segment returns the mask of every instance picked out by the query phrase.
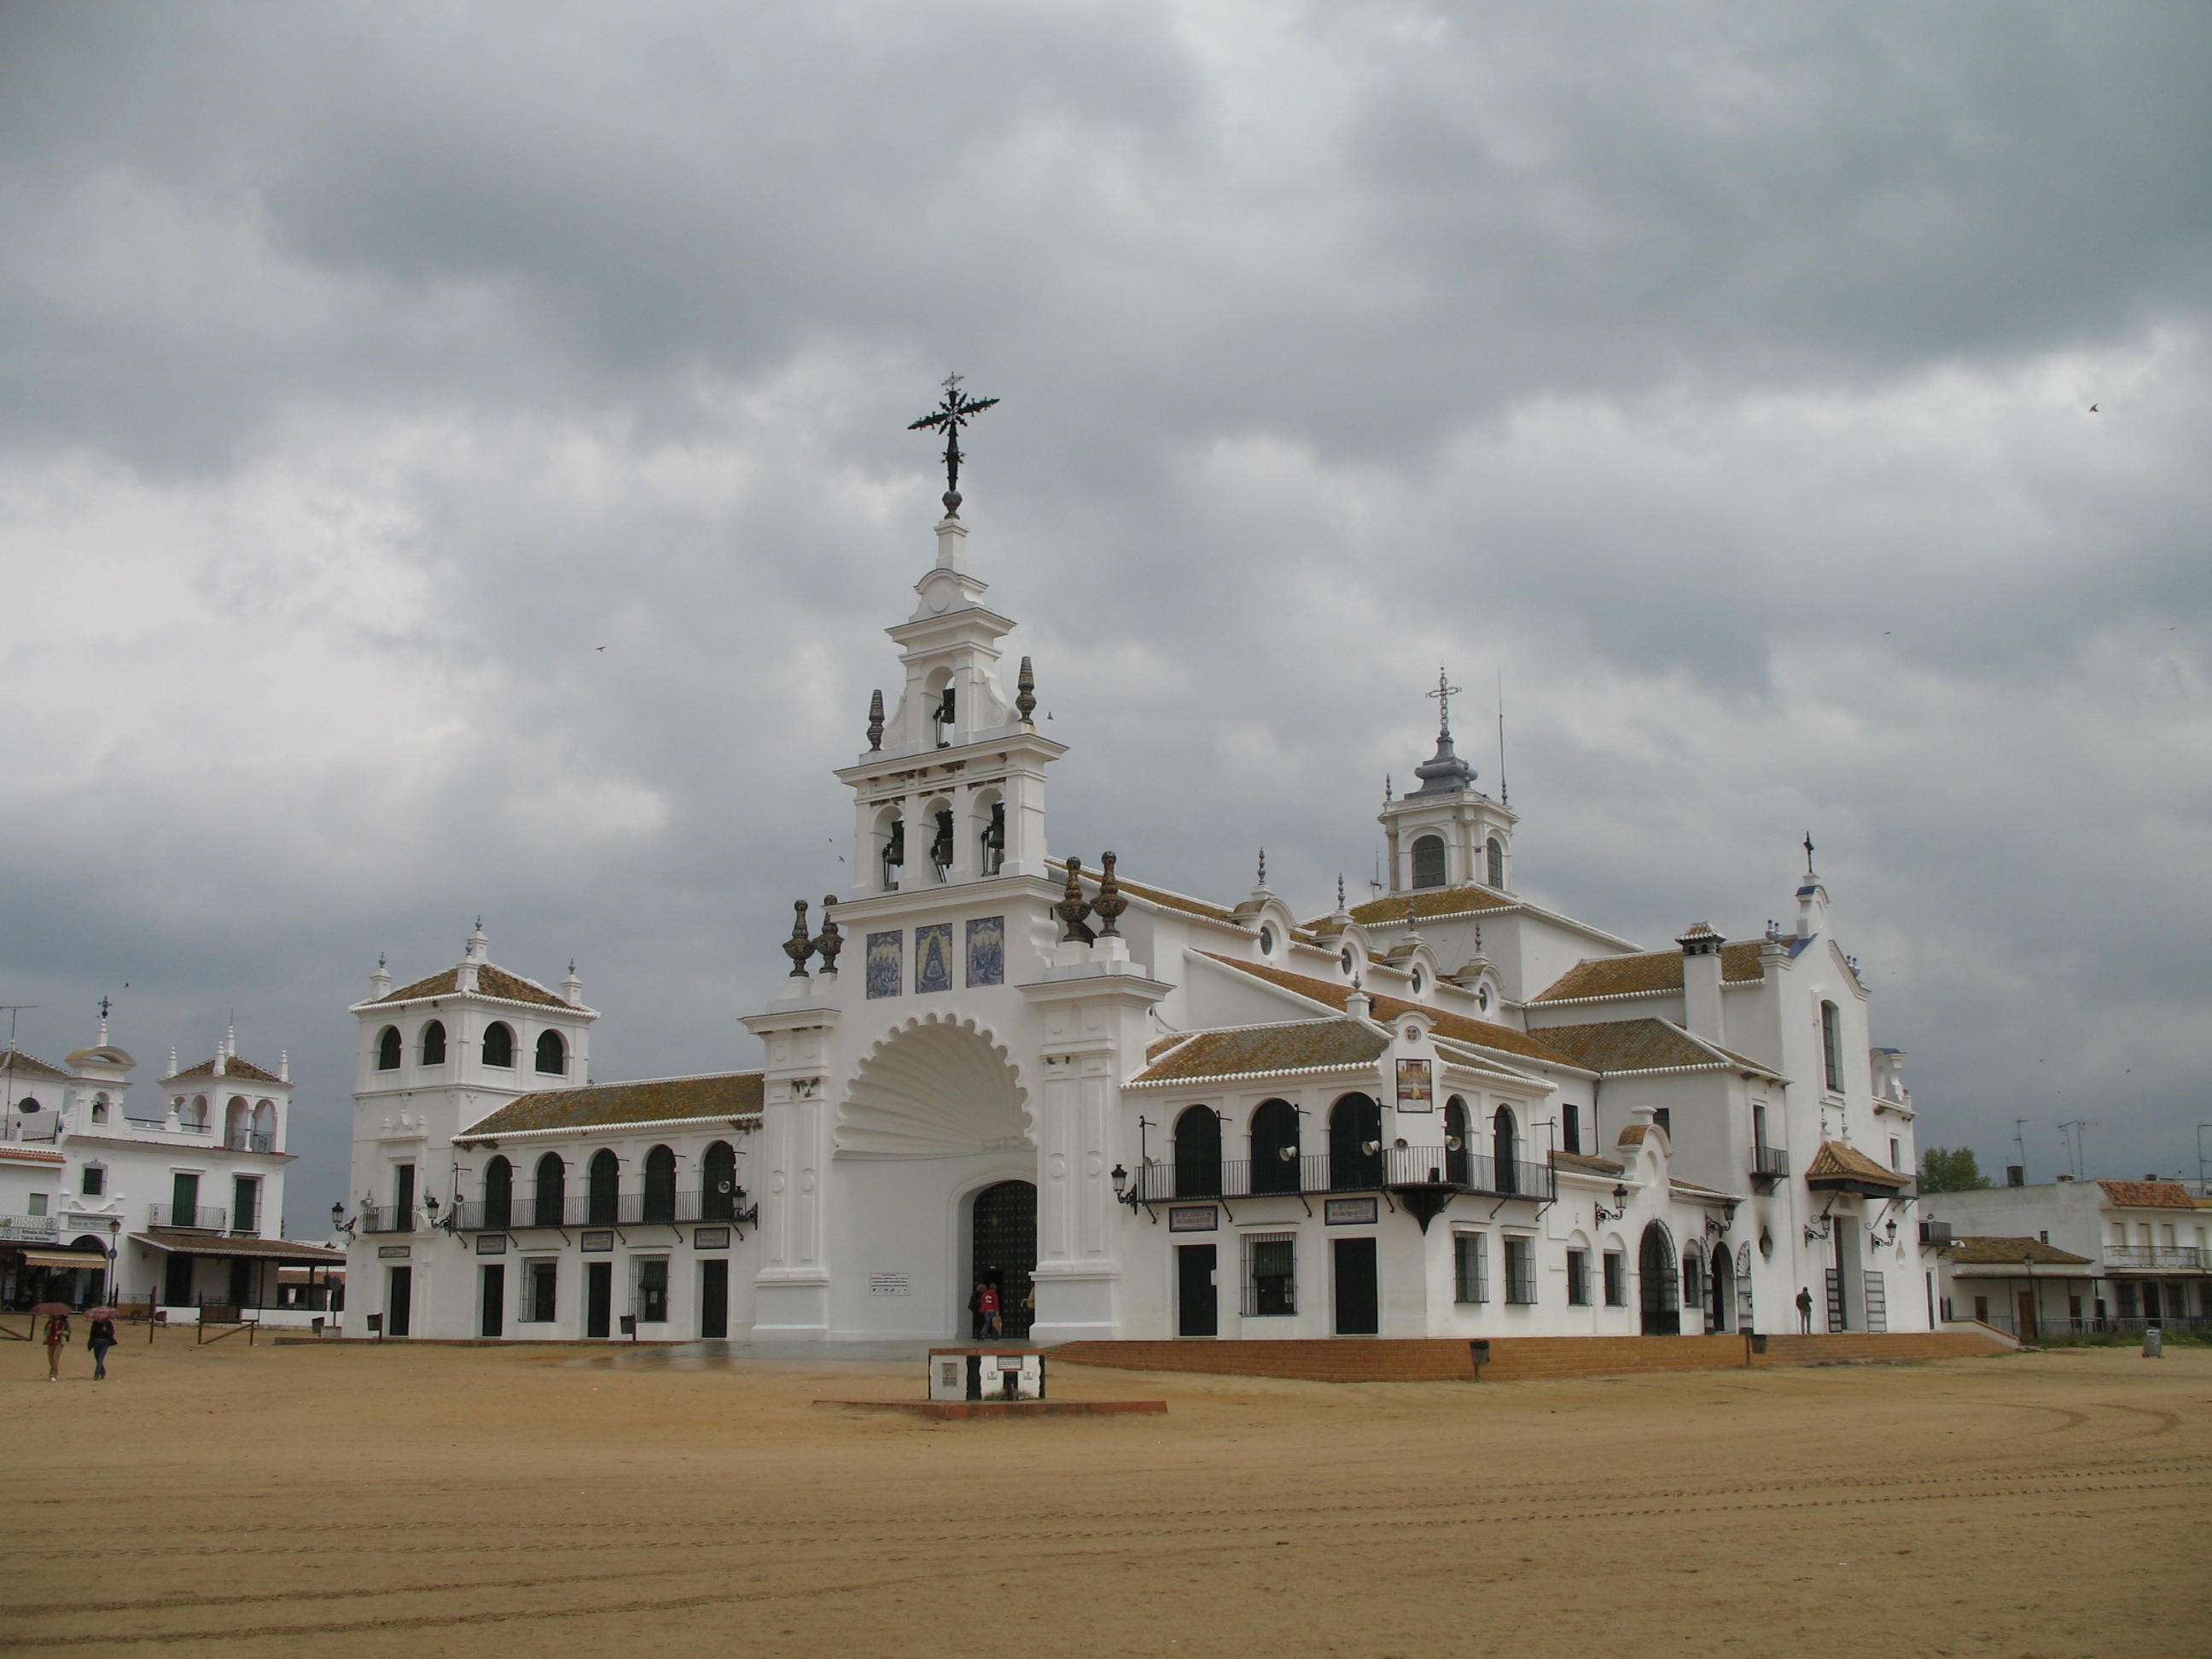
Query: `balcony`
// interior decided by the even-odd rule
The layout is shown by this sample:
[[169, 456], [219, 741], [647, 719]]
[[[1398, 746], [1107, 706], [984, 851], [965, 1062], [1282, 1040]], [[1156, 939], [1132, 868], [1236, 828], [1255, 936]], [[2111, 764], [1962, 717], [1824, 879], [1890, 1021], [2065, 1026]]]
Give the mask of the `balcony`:
[[57, 1243], [60, 1239], [59, 1218], [52, 1216], [0, 1215], [0, 1242], [40, 1244]]
[[458, 1206], [457, 1229], [465, 1231], [514, 1231], [543, 1229], [714, 1223], [750, 1224], [756, 1211], [741, 1192], [726, 1194], [691, 1189], [650, 1194], [640, 1189], [542, 1199], [526, 1188], [506, 1200], [465, 1200]]
[[410, 1233], [416, 1231], [416, 1213], [412, 1207], [382, 1206], [362, 1207], [358, 1218], [359, 1231], [363, 1233]]
[[225, 1230], [226, 1212], [222, 1207], [197, 1206], [157, 1205], [149, 1206], [149, 1225], [152, 1227], [179, 1229], [218, 1232]]
[[1140, 1203], [1163, 1203], [1190, 1199], [1322, 1195], [1401, 1188], [1438, 1188], [1497, 1197], [1525, 1197], [1547, 1202], [1556, 1196], [1550, 1164], [1519, 1159], [1499, 1161], [1486, 1154], [1435, 1148], [1390, 1148], [1334, 1162], [1326, 1154], [1301, 1155], [1290, 1158], [1152, 1164], [1138, 1172], [1133, 1196]]
[[2104, 1265], [2109, 1269], [2136, 1271], [2200, 1271], [2203, 1252], [2194, 1247], [2134, 1245], [2130, 1246], [2106, 1246], [2104, 1250]]
[[224, 1150], [265, 1153], [274, 1152], [274, 1133], [266, 1132], [245, 1132], [230, 1135], [224, 1143]]
[[1789, 1176], [1789, 1156], [1786, 1148], [1755, 1144], [1751, 1151], [1748, 1172], [1755, 1184], [1755, 1190], [1761, 1193], [1771, 1192], [1778, 1182]]

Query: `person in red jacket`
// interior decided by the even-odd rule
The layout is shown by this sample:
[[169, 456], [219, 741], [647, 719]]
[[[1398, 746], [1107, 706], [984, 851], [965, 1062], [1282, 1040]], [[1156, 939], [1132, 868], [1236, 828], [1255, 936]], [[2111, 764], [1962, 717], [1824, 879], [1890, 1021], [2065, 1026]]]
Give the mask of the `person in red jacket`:
[[985, 1336], [994, 1339], [1003, 1334], [1000, 1297], [1000, 1291], [994, 1284], [986, 1280], [981, 1290], [980, 1310], [982, 1316]]

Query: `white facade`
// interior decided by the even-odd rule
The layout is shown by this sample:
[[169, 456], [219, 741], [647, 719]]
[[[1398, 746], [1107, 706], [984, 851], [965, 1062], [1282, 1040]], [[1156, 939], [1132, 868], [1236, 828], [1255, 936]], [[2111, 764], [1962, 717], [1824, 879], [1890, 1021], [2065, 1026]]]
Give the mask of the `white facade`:
[[[2021, 1335], [2133, 1330], [2145, 1325], [2212, 1327], [2212, 1207], [2176, 1181], [2075, 1181], [1927, 1194], [1921, 1202], [1924, 1215], [1962, 1239], [2019, 1241], [2023, 1261], [2018, 1273], [1991, 1249], [1941, 1252], [1954, 1317], [1976, 1317]], [[2031, 1276], [2024, 1259], [2039, 1244], [2068, 1253], [2080, 1264], [2050, 1265]], [[1950, 1259], [1961, 1254], [1975, 1258], [1953, 1266]]]
[[[55, 1066], [23, 1053], [0, 1056], [6, 1157], [0, 1157], [0, 1298], [15, 1302], [45, 1289], [98, 1294], [94, 1277], [108, 1277], [105, 1294], [116, 1300], [162, 1305], [191, 1314], [204, 1304], [276, 1307], [283, 1223], [292, 1086], [284, 1060], [272, 1071], [239, 1056], [233, 1032], [208, 1061], [179, 1068], [174, 1056], [150, 1096], [133, 1094], [136, 1059], [108, 1041], [104, 1021], [95, 1042]], [[107, 1256], [112, 1273], [56, 1267], [40, 1256]], [[80, 1273], [75, 1282], [50, 1277], [65, 1270]]]
[[[480, 929], [460, 965], [395, 993], [381, 970], [359, 1020], [352, 1276], [356, 1308], [415, 1336], [499, 1337], [720, 1333], [782, 1340], [966, 1339], [978, 1279], [1002, 1288], [1012, 1328], [1046, 1342], [1086, 1337], [1469, 1336], [1796, 1328], [1801, 1290], [1817, 1329], [1927, 1330], [1935, 1315], [1934, 1265], [1917, 1245], [1913, 1108], [1895, 1051], [1872, 1046], [1867, 988], [1836, 939], [1809, 849], [1793, 927], [1732, 945], [1700, 923], [1658, 952], [1523, 900], [1515, 886], [1516, 817], [1453, 754], [1447, 720], [1417, 789], [1385, 806], [1391, 877], [1382, 896], [1304, 921], [1266, 886], [1219, 905], [1047, 855], [1045, 782], [1066, 749], [1036, 730], [1026, 659], [1013, 697], [1000, 672], [1006, 620], [965, 567], [966, 528], [948, 515], [911, 617], [894, 628], [904, 689], [872, 711], [868, 749], [836, 775], [854, 791], [853, 887], [819, 936], [799, 916], [786, 994], [744, 1021], [764, 1049], [759, 1071], [592, 1086], [580, 1066], [592, 1020], [572, 975], [558, 994], [489, 965]], [[520, 1066], [542, 1032], [556, 1033], [573, 1062], [557, 1080]], [[507, 1027], [514, 1064], [486, 1064], [492, 1024]]]

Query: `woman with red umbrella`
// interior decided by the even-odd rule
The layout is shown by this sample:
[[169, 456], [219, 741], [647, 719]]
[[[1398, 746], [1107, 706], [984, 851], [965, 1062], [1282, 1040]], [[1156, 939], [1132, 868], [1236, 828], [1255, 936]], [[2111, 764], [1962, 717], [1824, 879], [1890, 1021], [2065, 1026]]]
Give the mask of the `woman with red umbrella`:
[[33, 1318], [43, 1317], [47, 1321], [45, 1340], [49, 1358], [49, 1381], [58, 1381], [58, 1364], [60, 1350], [70, 1338], [69, 1316], [72, 1311], [67, 1304], [46, 1302], [36, 1305], [31, 1310]]

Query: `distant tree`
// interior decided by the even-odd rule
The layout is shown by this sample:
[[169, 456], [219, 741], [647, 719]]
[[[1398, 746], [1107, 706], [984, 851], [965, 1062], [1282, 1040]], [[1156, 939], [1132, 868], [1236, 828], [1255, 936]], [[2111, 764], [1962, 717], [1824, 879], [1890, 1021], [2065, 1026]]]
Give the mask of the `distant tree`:
[[1918, 1189], [1924, 1194], [1990, 1189], [1995, 1183], [1980, 1171], [1975, 1152], [1970, 1148], [1948, 1149], [1931, 1146], [1923, 1152], [1919, 1173]]

